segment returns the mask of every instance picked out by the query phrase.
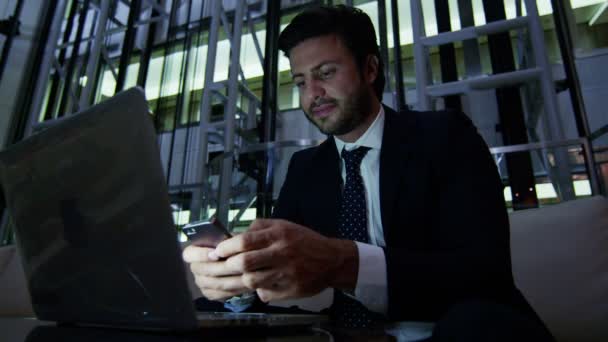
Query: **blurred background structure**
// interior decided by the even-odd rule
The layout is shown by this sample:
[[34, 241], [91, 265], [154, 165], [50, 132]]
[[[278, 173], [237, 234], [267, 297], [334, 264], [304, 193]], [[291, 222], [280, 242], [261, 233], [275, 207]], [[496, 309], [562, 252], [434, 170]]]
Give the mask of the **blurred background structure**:
[[[169, 188], [178, 237], [182, 239], [178, 228], [189, 222], [215, 216], [236, 230], [245, 228], [255, 217], [269, 216], [283, 180], [291, 153], [319, 143], [326, 138], [307, 121], [299, 108], [298, 92], [291, 80], [288, 60], [277, 51], [277, 35], [300, 10], [319, 4], [343, 4], [357, 7], [369, 14], [376, 28], [388, 82], [383, 97], [385, 104], [395, 109], [424, 110], [450, 108], [468, 113], [492, 151], [505, 186], [503, 195], [510, 210], [528, 209], [606, 192], [608, 180], [608, 113], [605, 108], [608, 88], [608, 0], [390, 0], [352, 1], [239, 0], [3, 0], [0, 4], [0, 141], [5, 148], [68, 115], [72, 115], [127, 88], [140, 85], [145, 91], [158, 135], [158, 144]], [[12, 234], [3, 203], [0, 245], [12, 243]]]

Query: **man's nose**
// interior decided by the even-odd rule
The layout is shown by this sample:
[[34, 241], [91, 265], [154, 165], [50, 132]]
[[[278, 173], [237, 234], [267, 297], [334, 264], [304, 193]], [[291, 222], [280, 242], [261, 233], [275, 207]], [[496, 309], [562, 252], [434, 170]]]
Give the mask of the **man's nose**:
[[323, 86], [317, 81], [312, 80], [314, 81], [309, 82], [308, 87], [308, 96], [310, 101], [316, 101], [316, 100], [325, 96], [325, 90]]

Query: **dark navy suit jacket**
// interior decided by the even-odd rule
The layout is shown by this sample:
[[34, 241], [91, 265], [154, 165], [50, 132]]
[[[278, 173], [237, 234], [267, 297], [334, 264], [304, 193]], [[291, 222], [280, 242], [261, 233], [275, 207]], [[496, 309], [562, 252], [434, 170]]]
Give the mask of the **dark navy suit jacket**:
[[[398, 114], [385, 106], [385, 120], [380, 159], [380, 198], [382, 223], [384, 231], [389, 305], [388, 314], [390, 320], [437, 320], [452, 305], [468, 300], [487, 300], [506, 304], [526, 312], [534, 313], [514, 284], [511, 270], [509, 224], [503, 197], [503, 187], [494, 162], [485, 143], [470, 120], [462, 113], [450, 111], [434, 112], [420, 112], [406, 111]], [[294, 153], [273, 215], [308, 227], [327, 236], [335, 237], [342, 181], [339, 166], [339, 156], [332, 136], [320, 145]]]

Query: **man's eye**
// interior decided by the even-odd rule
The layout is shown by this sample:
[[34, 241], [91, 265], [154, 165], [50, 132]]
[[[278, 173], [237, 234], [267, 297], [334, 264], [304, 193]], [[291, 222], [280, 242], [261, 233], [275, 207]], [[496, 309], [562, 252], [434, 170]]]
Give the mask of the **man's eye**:
[[305, 84], [304, 81], [297, 81], [299, 82], [295, 82], [295, 86], [298, 88], [302, 88]]
[[330, 70], [322, 71], [321, 73], [321, 77], [324, 79], [330, 78], [334, 73], [336, 71], [332, 69]]

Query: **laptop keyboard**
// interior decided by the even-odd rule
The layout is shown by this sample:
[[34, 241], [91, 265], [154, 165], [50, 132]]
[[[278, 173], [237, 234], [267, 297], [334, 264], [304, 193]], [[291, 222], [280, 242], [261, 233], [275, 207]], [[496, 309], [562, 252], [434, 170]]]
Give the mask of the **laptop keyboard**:
[[196, 316], [201, 326], [238, 326], [242, 325], [253, 326], [261, 325], [270, 326], [297, 326], [310, 325], [316, 323], [327, 321], [327, 317], [319, 315], [297, 314], [276, 314], [254, 313], [238, 313], [216, 312], [198, 312]]
[[238, 313], [216, 312], [197, 312], [197, 320], [255, 320], [265, 318], [269, 315], [263, 313]]

